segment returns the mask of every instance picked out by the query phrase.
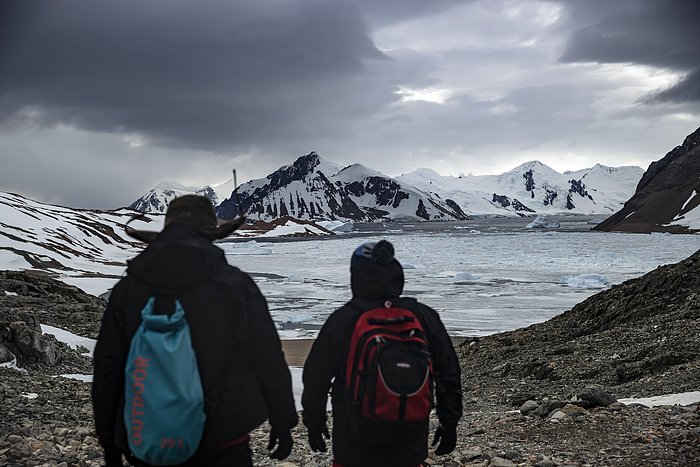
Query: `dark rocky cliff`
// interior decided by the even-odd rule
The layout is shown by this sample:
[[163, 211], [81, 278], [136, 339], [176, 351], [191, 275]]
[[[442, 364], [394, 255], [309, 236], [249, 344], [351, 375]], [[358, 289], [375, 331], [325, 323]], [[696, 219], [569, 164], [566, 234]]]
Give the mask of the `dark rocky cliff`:
[[700, 192], [700, 127], [695, 131], [686, 137], [682, 145], [676, 147], [660, 160], [651, 164], [638, 184], [635, 194], [627, 201], [622, 209], [596, 226], [593, 230], [606, 231], [620, 231], [641, 233], [656, 232], [666, 232], [679, 233], [688, 232], [688, 229], [680, 225], [665, 225], [700, 205], [700, 195], [686, 204], [693, 191]]

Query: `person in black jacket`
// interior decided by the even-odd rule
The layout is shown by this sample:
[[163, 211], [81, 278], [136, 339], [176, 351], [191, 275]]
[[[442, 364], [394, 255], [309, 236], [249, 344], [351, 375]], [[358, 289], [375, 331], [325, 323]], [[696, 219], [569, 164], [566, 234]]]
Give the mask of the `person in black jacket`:
[[304, 387], [302, 398], [303, 421], [308, 430], [309, 445], [313, 451], [326, 451], [325, 438], [330, 438], [326, 422], [326, 408], [328, 392], [332, 385], [333, 433], [332, 446], [335, 466], [350, 467], [392, 466], [405, 467], [420, 465], [427, 458], [429, 424], [427, 420], [409, 428], [401, 427], [395, 436], [396, 442], [378, 445], [360, 437], [352, 425], [344, 392], [346, 359], [353, 329], [361, 313], [382, 306], [388, 299], [397, 307], [409, 309], [417, 316], [426, 331], [435, 375], [435, 391], [437, 416], [440, 424], [436, 431], [433, 445], [439, 444], [435, 452], [440, 456], [451, 452], [456, 446], [456, 428], [462, 413], [462, 400], [460, 366], [450, 338], [436, 311], [410, 298], [400, 298], [404, 284], [403, 267], [395, 258], [392, 244], [383, 240], [377, 243], [365, 243], [356, 249], [351, 258], [351, 276], [352, 300], [331, 314], [323, 326], [307, 358], [302, 375]]
[[250, 431], [269, 419], [271, 430], [269, 447], [272, 458], [283, 459], [290, 454], [293, 442], [290, 431], [298, 422], [292, 391], [291, 377], [282, 352], [281, 343], [263, 297], [250, 276], [227, 263], [224, 252], [211, 241], [228, 235], [238, 226], [232, 222], [219, 227], [209, 199], [199, 196], [187, 195], [173, 200], [168, 207], [163, 231], [159, 233], [140, 231], [127, 227], [127, 234], [149, 243], [148, 247], [129, 263], [126, 275], [114, 287], [104, 314], [94, 354], [94, 377], [92, 396], [97, 435], [104, 451], [107, 466], [121, 466], [123, 453], [133, 465], [146, 465], [129, 455], [123, 414], [124, 398], [124, 370], [131, 340], [141, 321], [141, 311], [149, 297], [156, 296], [156, 313], [171, 313], [175, 297], [179, 299], [186, 313], [204, 394], [206, 423], [202, 439], [197, 451], [183, 466], [252, 466], [251, 451], [248, 444]]

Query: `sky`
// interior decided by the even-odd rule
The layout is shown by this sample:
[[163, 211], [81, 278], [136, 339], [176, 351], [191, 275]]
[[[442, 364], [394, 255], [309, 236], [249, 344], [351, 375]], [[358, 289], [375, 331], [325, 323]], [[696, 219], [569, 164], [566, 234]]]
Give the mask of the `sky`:
[[444, 175], [501, 173], [529, 160], [538, 160], [559, 171], [584, 169], [598, 163], [609, 166], [636, 165], [643, 167], [662, 157], [700, 125], [700, 46], [696, 26], [700, 5], [698, 0], [234, 0], [61, 0], [2, 0], [0, 12], [0, 191], [19, 193], [39, 201], [83, 208], [110, 209], [128, 205], [164, 179], [196, 187], [224, 182], [235, 167], [240, 182], [262, 177], [312, 151], [339, 165], [359, 163], [393, 176], [427, 166]]

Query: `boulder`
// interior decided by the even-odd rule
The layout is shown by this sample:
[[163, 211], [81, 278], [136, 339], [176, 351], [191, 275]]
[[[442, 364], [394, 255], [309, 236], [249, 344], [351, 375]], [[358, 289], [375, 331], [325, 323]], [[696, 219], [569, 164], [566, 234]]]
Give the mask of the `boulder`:
[[580, 399], [587, 402], [591, 408], [596, 407], [606, 407], [611, 404], [617, 402], [617, 399], [609, 394], [603, 390], [598, 388], [586, 388], [576, 396]]
[[539, 403], [533, 400], [529, 400], [522, 404], [520, 408], [520, 410], [521, 414], [526, 415], [536, 410], [540, 405]]
[[19, 320], [8, 323], [0, 323], [0, 363], [11, 361], [14, 353], [20, 363], [25, 365], [39, 363], [53, 366], [58, 361], [55, 341], [43, 335], [36, 313], [19, 312], [18, 316]]
[[538, 408], [531, 413], [538, 415], [542, 417], [546, 417], [550, 415], [554, 411], [562, 408], [567, 405], [566, 402], [558, 401], [548, 401], [540, 404]]

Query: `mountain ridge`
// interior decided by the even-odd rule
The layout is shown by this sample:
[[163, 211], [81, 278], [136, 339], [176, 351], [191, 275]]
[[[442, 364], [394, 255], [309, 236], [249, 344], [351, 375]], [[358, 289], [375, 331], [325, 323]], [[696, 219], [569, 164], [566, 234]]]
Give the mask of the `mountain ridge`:
[[619, 231], [639, 233], [659, 232], [686, 233], [700, 232], [700, 196], [696, 196], [700, 191], [700, 127], [684, 139], [683, 143], [670, 151], [661, 159], [651, 163], [639, 182], [633, 195], [626, 201], [621, 209], [595, 227], [595, 230], [606, 231]]
[[[498, 215], [505, 216], [567, 213], [590, 214], [610, 214], [618, 210], [633, 191], [643, 172], [639, 167], [608, 167], [598, 164], [588, 169], [560, 173], [536, 160], [526, 162], [500, 175], [443, 176], [429, 168], [420, 168], [393, 178], [357, 162], [343, 167], [329, 161], [313, 151], [261, 178], [247, 181], [239, 187], [238, 196], [242, 210], [253, 219], [270, 220], [287, 214], [302, 219], [343, 220], [361, 222], [402, 219], [420, 220], [460, 220], [475, 215]], [[130, 206], [146, 212], [163, 212], [174, 193], [152, 190]], [[230, 219], [239, 213], [239, 206], [233, 193], [227, 193], [226, 199], [209, 197], [222, 219]], [[192, 193], [208, 195], [199, 189]]]
[[252, 219], [269, 220], [288, 215], [304, 220], [344, 220], [358, 222], [368, 222], [401, 218], [415, 220], [460, 220], [468, 218], [456, 203], [434, 197], [360, 164], [352, 164], [343, 168], [322, 159], [315, 151], [298, 158], [293, 164], [284, 166], [264, 178], [251, 180], [240, 185], [236, 195], [224, 200], [217, 208], [217, 216], [226, 220], [235, 217], [241, 210]]

